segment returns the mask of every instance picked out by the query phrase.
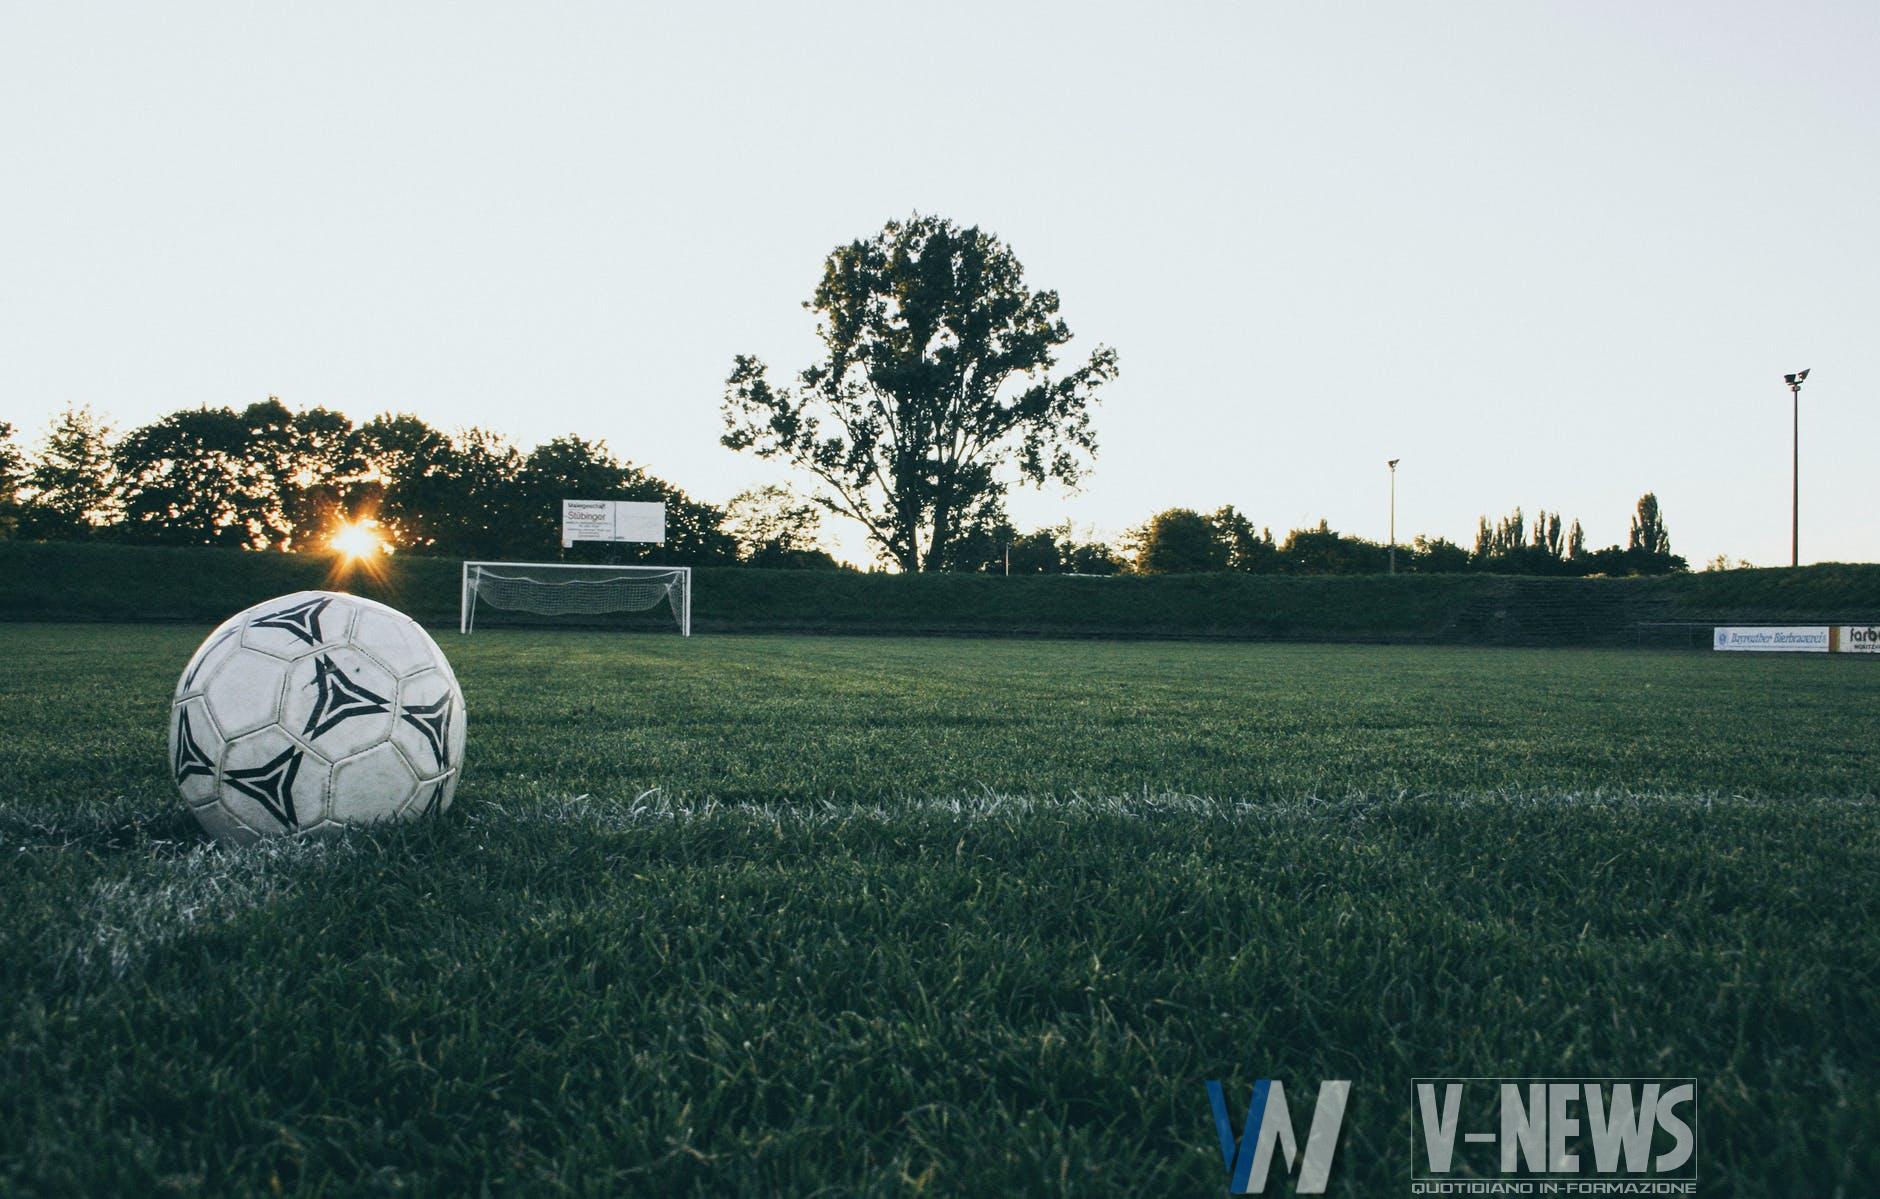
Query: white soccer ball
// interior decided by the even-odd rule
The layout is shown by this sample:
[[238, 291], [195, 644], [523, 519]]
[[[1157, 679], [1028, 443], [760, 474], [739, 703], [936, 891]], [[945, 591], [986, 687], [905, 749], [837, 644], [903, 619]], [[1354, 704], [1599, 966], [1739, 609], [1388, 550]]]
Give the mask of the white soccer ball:
[[440, 648], [415, 621], [384, 604], [345, 594], [307, 590], [268, 601], [235, 615], [211, 633], [186, 666], [175, 692], [170, 721], [169, 754], [172, 776], [202, 828], [224, 842], [247, 843], [265, 836], [306, 834], [384, 821], [414, 819], [448, 809], [462, 768], [466, 707], [457, 680]]

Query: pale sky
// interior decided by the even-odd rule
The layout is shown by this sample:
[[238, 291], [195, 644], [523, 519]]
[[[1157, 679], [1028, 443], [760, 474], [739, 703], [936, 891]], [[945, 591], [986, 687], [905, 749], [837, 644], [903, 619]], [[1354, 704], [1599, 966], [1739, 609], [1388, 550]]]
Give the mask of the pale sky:
[[1065, 519], [1112, 534], [1164, 507], [1235, 505], [1276, 532], [1315, 521], [1382, 540], [1388, 527], [1386, 458], [1399, 456], [1398, 529], [1470, 541], [1478, 514], [1544, 508], [1580, 517], [1593, 544], [1621, 541], [1637, 494], [1657, 491], [1678, 553], [1787, 563], [1790, 403], [1781, 375], [1813, 367], [1803, 398], [1802, 559], [1879, 560], [1880, 3], [991, 4], [100, 4], [12, 0], [0, 8], [0, 413], [34, 438], [65, 403], [92, 404], [124, 427], [184, 405], [240, 405], [271, 395], [352, 414], [408, 410], [446, 427], [480, 423], [528, 444], [576, 430], [709, 501], [786, 473], [719, 447], [721, 385], [737, 352], [759, 353], [783, 379], [814, 355], [808, 298], [829, 249], [917, 209], [988, 228], [1013, 246], [1034, 286], [1056, 288], [1079, 343], [1115, 345], [1123, 368], [1097, 413], [1101, 456], [1080, 494], [1021, 492], [1011, 506], [1022, 527]]

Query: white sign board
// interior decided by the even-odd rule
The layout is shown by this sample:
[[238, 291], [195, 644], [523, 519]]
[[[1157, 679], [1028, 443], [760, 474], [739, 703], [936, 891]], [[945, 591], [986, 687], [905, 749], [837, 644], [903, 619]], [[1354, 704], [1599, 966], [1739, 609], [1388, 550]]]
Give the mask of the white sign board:
[[1858, 625], [1854, 626], [1841, 626], [1838, 630], [1837, 647], [1840, 652], [1867, 653], [1880, 654], [1880, 625]]
[[666, 540], [666, 510], [663, 502], [647, 502], [615, 501], [614, 506], [614, 529], [612, 539], [616, 541], [662, 543]]
[[613, 524], [612, 501], [563, 500], [562, 542], [565, 547], [576, 541], [610, 541]]
[[1714, 649], [1721, 651], [1802, 652], [1830, 652], [1830, 630], [1828, 626], [1755, 626], [1751, 627], [1716, 627], [1714, 634]]
[[563, 500], [562, 544], [568, 547], [577, 541], [646, 542], [664, 543], [665, 538], [665, 506], [663, 502], [647, 502], [592, 500]]

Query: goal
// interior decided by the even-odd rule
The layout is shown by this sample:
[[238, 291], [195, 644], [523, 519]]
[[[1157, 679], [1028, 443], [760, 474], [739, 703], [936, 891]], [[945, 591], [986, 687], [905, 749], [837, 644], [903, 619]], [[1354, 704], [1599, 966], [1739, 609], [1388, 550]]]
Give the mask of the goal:
[[542, 617], [597, 617], [611, 614], [652, 612], [664, 605], [685, 637], [691, 633], [691, 567], [614, 566], [484, 561], [468, 561], [463, 564], [460, 633], [473, 632], [479, 607], [506, 612], [520, 612]]

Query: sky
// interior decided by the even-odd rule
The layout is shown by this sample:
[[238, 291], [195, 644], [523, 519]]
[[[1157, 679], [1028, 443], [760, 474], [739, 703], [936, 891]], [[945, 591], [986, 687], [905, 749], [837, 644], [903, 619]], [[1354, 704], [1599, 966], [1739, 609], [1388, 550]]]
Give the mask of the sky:
[[[0, 17], [0, 416], [35, 438], [66, 404], [90, 404], [124, 428], [180, 407], [281, 399], [365, 418], [388, 409], [501, 431], [524, 445], [579, 431], [706, 501], [791, 474], [719, 446], [721, 388], [736, 353], [757, 353], [782, 380], [815, 359], [814, 318], [803, 309], [829, 250], [917, 210], [990, 229], [1014, 249], [1032, 286], [1056, 289], [1079, 348], [1115, 346], [1122, 370], [1096, 410], [1101, 453], [1080, 491], [1017, 492], [1010, 507], [1022, 528], [1064, 521], [1112, 537], [1162, 508], [1233, 505], [1276, 532], [1318, 522], [1382, 541], [1389, 531], [1389, 458], [1398, 458], [1397, 531], [1471, 541], [1478, 515], [1545, 509], [1581, 519], [1591, 544], [1622, 543], [1639, 493], [1658, 494], [1677, 553], [1785, 565], [1789, 555], [1790, 395], [1781, 376], [1802, 367], [1802, 561], [1880, 559], [1880, 220], [1880, 4], [1846, 3], [907, 4], [104, 4], [10, 0]], [[859, 559], [862, 538], [841, 526], [833, 545]]]

